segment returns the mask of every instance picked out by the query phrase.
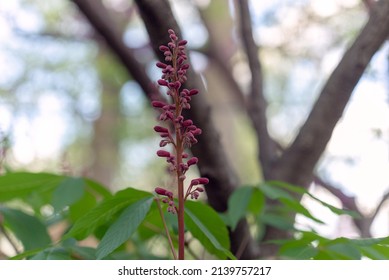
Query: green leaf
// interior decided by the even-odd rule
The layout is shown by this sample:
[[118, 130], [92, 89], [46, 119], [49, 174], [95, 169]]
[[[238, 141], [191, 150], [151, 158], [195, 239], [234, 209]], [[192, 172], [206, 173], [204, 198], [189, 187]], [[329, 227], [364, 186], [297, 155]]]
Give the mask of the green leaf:
[[281, 215], [271, 214], [265, 213], [261, 218], [261, 220], [260, 221], [265, 224], [270, 225], [276, 228], [283, 230], [290, 230], [294, 229], [294, 221], [293, 221], [289, 218]]
[[280, 249], [280, 255], [291, 259], [295, 259], [301, 260], [310, 259], [314, 257], [317, 254], [318, 250], [311, 245], [304, 242], [290, 242], [288, 243], [283, 245]]
[[63, 248], [49, 248], [40, 252], [31, 258], [31, 260], [71, 260], [70, 254]]
[[266, 183], [259, 185], [259, 188], [268, 198], [276, 200], [277, 199], [284, 198], [290, 200], [295, 200], [288, 192], [283, 190], [276, 186], [270, 185]]
[[69, 206], [80, 200], [84, 196], [85, 183], [82, 178], [74, 178], [70, 177], [64, 179], [53, 192], [52, 203], [55, 211], [60, 211], [67, 206]]
[[87, 191], [95, 195], [98, 195], [105, 199], [113, 196], [106, 186], [104, 186], [99, 183], [88, 178], [83, 178], [84, 181], [87, 187]]
[[41, 249], [43, 248], [39, 248], [37, 249], [25, 251], [10, 258], [10, 260], [20, 260], [28, 258], [35, 255], [43, 250]]
[[[351, 216], [355, 218], [360, 218], [360, 215], [354, 211], [338, 208], [327, 203], [318, 198], [310, 193], [305, 189], [301, 187], [290, 184], [285, 182], [277, 181], [268, 181], [270, 182], [266, 182], [275, 188], [282, 188], [287, 190], [287, 191], [301, 195], [307, 195], [321, 204], [325, 207], [332, 211], [334, 213], [338, 215], [347, 215]], [[283, 197], [286, 198], [288, 197]]]
[[4, 207], [0, 207], [0, 212], [3, 216], [5, 221], [5, 226], [11, 230], [15, 235], [22, 243], [25, 250], [32, 250], [38, 248], [44, 247], [50, 244], [51, 240], [47, 232], [45, 225], [37, 218], [33, 216], [27, 214], [19, 210]]
[[377, 238], [370, 238], [354, 239], [350, 239], [342, 237], [335, 240], [342, 240], [340, 241], [346, 240], [346, 242], [349, 242], [355, 245], [359, 246], [363, 247], [362, 246], [381, 245], [389, 245], [389, 237]]
[[199, 202], [187, 201], [185, 204], [185, 224], [187, 228], [195, 238], [199, 240], [199, 241], [209, 253], [213, 254], [223, 259], [227, 258], [236, 259], [229, 250], [230, 244], [227, 227], [217, 213], [210, 207]]
[[69, 209], [69, 217], [72, 222], [76, 221], [80, 218], [87, 212], [94, 208], [97, 204], [96, 197], [90, 193], [86, 192], [81, 199], [71, 205]]
[[250, 187], [242, 187], [233, 192], [228, 201], [228, 217], [229, 225], [233, 231], [236, 227], [239, 221], [244, 217], [245, 217], [250, 200], [254, 189]]
[[338, 215], [346, 215], [350, 216], [354, 218], [361, 218], [361, 217], [357, 212], [349, 210], [338, 208], [327, 203], [309, 193], [306, 194], [308, 195], [315, 200], [334, 213]]
[[[157, 235], [165, 235], [165, 232], [163, 227], [163, 223], [159, 212], [156, 206], [156, 204], [152, 204], [151, 208], [148, 215], [147, 215], [145, 219], [139, 227], [137, 232], [138, 232], [139, 239], [143, 242]], [[162, 205], [163, 209], [167, 208], [165, 203], [165, 205]], [[171, 213], [166, 213], [170, 216], [172, 216]]]
[[45, 173], [32, 173], [20, 172], [18, 173], [8, 173], [0, 177], [0, 202], [6, 201], [17, 198], [24, 198], [31, 195], [33, 192], [37, 192], [41, 193], [51, 191], [62, 181], [64, 177], [56, 175]]
[[250, 202], [248, 208], [249, 212], [255, 215], [257, 215], [261, 213], [264, 209], [266, 204], [266, 199], [264, 195], [259, 189], [255, 188], [252, 194]]
[[97, 254], [96, 252], [97, 259], [101, 259], [108, 255], [125, 242], [133, 234], [144, 219], [149, 211], [154, 198], [155, 197], [147, 197], [134, 203], [127, 207], [115, 222], [108, 230], [101, 241], [97, 248]]
[[324, 222], [315, 217], [310, 213], [308, 209], [307, 209], [299, 202], [295, 200], [291, 200], [282, 198], [279, 200], [282, 201], [284, 205], [285, 205], [296, 212], [297, 213], [299, 213], [312, 220], [318, 222], [316, 223], [324, 224]]
[[363, 255], [371, 259], [376, 260], [388, 260], [389, 258], [389, 246], [377, 244], [378, 245], [373, 245], [365, 247], [361, 247], [360, 250]]
[[69, 232], [65, 236], [65, 238], [74, 237], [80, 240], [86, 238], [87, 236], [95, 231], [97, 227], [106, 223], [116, 216], [116, 214], [129, 205], [145, 197], [148, 197], [152, 194], [147, 192], [137, 190], [135, 189], [129, 188], [119, 192], [112, 197], [104, 200], [98, 205], [94, 208], [88, 212], [78, 220], [76, 222]]
[[337, 243], [339, 244], [334, 244], [326, 247], [325, 249], [331, 252], [335, 252], [338, 256], [337, 255], [336, 259], [344, 259], [357, 260], [361, 259], [361, 255], [360, 251], [351, 244], [347, 243]]

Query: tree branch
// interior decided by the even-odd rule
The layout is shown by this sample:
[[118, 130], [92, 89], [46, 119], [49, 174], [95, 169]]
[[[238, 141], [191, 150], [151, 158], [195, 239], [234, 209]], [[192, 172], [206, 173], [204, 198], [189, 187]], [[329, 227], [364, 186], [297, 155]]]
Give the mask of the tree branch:
[[144, 66], [135, 59], [135, 54], [123, 42], [121, 31], [116, 27], [115, 23], [106, 9], [102, 4], [101, 1], [87, 0], [72, 0], [78, 7], [98, 33], [104, 38], [106, 43], [112, 50], [120, 60], [134, 80], [136, 80], [148, 98], [154, 100], [158, 99], [158, 90], [154, 83], [149, 79]]
[[272, 165], [275, 159], [276, 153], [276, 147], [274, 142], [271, 138], [268, 131], [266, 114], [267, 104], [263, 94], [263, 82], [261, 65], [258, 56], [258, 48], [255, 42], [252, 34], [251, 17], [248, 4], [248, 0], [242, 0], [240, 1], [236, 1], [239, 13], [241, 36], [251, 72], [252, 79], [251, 80], [251, 90], [247, 102], [247, 111], [257, 135], [259, 152], [259, 160], [261, 164], [265, 179], [269, 179], [270, 177]]
[[353, 218], [353, 222], [358, 229], [360, 233], [361, 237], [371, 237], [369, 217], [368, 219], [360, 210], [356, 203], [355, 197], [350, 196], [345, 194], [342, 190], [326, 182], [318, 176], [314, 176], [314, 183], [330, 192], [334, 196], [339, 199], [342, 204], [343, 208], [356, 212], [359, 216], [359, 218]]
[[371, 223], [373, 223], [373, 222], [377, 216], [384, 204], [389, 198], [389, 190], [381, 199], [378, 205], [375, 210], [371, 216]]
[[314, 168], [321, 155], [325, 149], [336, 124], [342, 115], [345, 107], [348, 102], [352, 92], [359, 80], [372, 57], [389, 35], [389, 1], [381, 0], [374, 5], [371, 15], [369, 20], [352, 45], [346, 52], [338, 65], [329, 78], [322, 91], [309, 116], [292, 144], [286, 150], [278, 162], [274, 171], [273, 175], [275, 179], [288, 181], [295, 184], [307, 186], [311, 181]]

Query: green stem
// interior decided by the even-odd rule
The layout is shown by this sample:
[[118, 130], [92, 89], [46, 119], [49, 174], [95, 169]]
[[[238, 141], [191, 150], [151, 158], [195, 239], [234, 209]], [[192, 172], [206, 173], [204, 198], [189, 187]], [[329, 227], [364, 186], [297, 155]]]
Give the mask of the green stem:
[[164, 227], [169, 243], [170, 248], [172, 252], [174, 259], [177, 260], [177, 255], [175, 250], [174, 247], [169, 231], [167, 227], [167, 226], [162, 209], [158, 198], [155, 198], [155, 200], [157, 204], [160, 215], [163, 223]]

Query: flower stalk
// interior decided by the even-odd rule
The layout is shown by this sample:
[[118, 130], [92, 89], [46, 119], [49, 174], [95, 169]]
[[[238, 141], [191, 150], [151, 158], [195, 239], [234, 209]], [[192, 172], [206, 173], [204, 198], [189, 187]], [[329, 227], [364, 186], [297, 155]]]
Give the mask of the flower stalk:
[[[167, 211], [173, 214], [177, 214], [178, 224], [178, 259], [183, 260], [185, 257], [185, 223], [184, 219], [185, 209], [185, 202], [188, 198], [197, 199], [204, 189], [197, 185], [203, 185], [209, 182], [207, 178], [199, 178], [192, 180], [185, 191], [185, 187], [186, 173], [190, 167], [196, 165], [199, 160], [195, 157], [190, 157], [184, 150], [197, 143], [196, 136], [200, 135], [202, 131], [194, 125], [192, 120], [184, 118], [182, 114], [183, 110], [190, 109], [190, 102], [192, 97], [198, 93], [198, 89], [193, 89], [189, 90], [181, 87], [187, 80], [186, 73], [190, 65], [186, 63], [187, 57], [185, 50], [186, 40], [179, 40], [173, 29], [168, 30], [170, 41], [167, 45], [162, 45], [158, 48], [163, 52], [165, 57], [164, 62], [157, 62], [156, 66], [162, 70], [162, 77], [157, 81], [158, 85], [166, 89], [166, 93], [170, 98], [170, 103], [166, 103], [159, 101], [153, 101], [152, 106], [157, 109], [162, 111], [159, 117], [159, 121], [168, 123], [167, 127], [158, 125], [154, 127], [154, 131], [158, 133], [162, 139], [159, 144], [160, 148], [170, 145], [173, 147], [173, 153], [162, 149], [157, 151], [157, 157], [165, 158], [169, 166], [170, 171], [174, 174], [177, 187], [177, 197], [174, 197], [173, 192], [159, 186], [155, 190], [156, 194], [162, 197], [161, 201], [168, 205]], [[173, 253], [175, 260], [177, 254]], [[175, 248], [171, 248], [173, 252], [175, 252]], [[177, 199], [178, 205], [175, 204]]]

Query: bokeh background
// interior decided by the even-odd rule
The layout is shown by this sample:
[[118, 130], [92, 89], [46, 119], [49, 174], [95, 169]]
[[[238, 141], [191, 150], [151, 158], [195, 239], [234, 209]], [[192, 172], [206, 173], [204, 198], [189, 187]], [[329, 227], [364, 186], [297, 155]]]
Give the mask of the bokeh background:
[[[115, 191], [129, 186], [149, 190], [168, 179], [165, 162], [155, 156], [160, 138], [151, 130], [157, 119], [142, 89], [130, 76], [71, 0], [1, 0], [0, 5], [0, 130], [2, 158], [2, 169], [52, 172], [92, 177]], [[250, 1], [254, 38], [261, 48], [259, 54], [263, 69], [265, 94], [269, 104], [267, 113], [270, 134], [284, 147], [291, 142], [306, 118], [324, 83], [369, 16], [369, 6], [373, 1], [345, 0], [276, 0], [272, 1]], [[385, 195], [389, 190], [389, 65], [388, 60], [389, 46], [387, 42], [376, 54], [357, 86], [343, 116], [337, 126], [316, 170], [325, 181], [356, 200], [359, 209], [369, 217], [380, 205], [371, 229], [374, 236], [389, 235], [389, 210]], [[170, 1], [189, 47], [191, 59], [196, 72], [200, 74], [207, 89], [206, 95], [212, 106], [214, 119], [222, 135], [222, 142], [244, 185], [261, 182], [260, 167], [257, 162], [255, 135], [246, 116], [236, 104], [232, 88], [224, 80], [214, 54], [207, 47], [211, 39], [219, 42], [218, 50], [228, 62], [233, 76], [243, 92], [248, 91], [251, 79], [249, 68], [237, 32], [235, 7], [232, 0], [176, 0]], [[154, 66], [156, 59], [150, 47], [148, 36], [135, 4], [130, 0], [103, 0], [102, 2], [123, 32], [123, 42], [135, 52], [138, 61], [145, 65], [150, 78], [155, 81], [161, 74]], [[324, 226], [312, 225], [301, 217], [296, 220], [303, 226], [314, 227], [329, 237], [358, 235], [350, 218], [335, 216], [312, 202], [302, 200], [316, 216], [326, 221]], [[334, 205], [341, 206], [340, 201], [325, 189], [313, 185], [310, 190]]]

